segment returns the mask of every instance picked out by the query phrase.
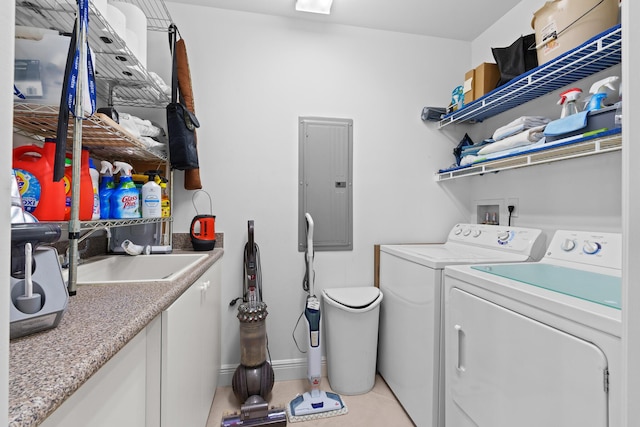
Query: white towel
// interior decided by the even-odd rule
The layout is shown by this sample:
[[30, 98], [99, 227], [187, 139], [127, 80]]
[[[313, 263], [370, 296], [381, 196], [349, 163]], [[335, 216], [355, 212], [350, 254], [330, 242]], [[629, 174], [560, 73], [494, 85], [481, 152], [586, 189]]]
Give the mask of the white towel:
[[542, 116], [522, 116], [495, 130], [492, 138], [497, 141], [515, 134], [523, 130], [543, 125], [545, 125], [552, 120]]
[[486, 146], [479, 150], [478, 155], [484, 155], [526, 145], [529, 145], [538, 141], [544, 136], [543, 133], [545, 127], [544, 125], [531, 128], [519, 133], [495, 142]]

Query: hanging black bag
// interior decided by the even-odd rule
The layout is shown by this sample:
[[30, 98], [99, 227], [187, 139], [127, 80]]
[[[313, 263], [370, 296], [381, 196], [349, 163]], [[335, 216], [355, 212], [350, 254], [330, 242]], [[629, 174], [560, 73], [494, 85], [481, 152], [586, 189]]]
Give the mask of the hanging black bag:
[[492, 48], [492, 52], [500, 73], [500, 79], [496, 87], [502, 86], [511, 80], [532, 69], [538, 66], [537, 53], [535, 46], [535, 33], [521, 36], [508, 47], [496, 48]]
[[175, 48], [176, 40], [178, 31], [175, 25], [171, 24], [169, 28], [169, 41], [172, 54], [172, 95], [171, 102], [166, 106], [167, 118], [167, 126], [169, 145], [169, 161], [173, 169], [184, 170], [195, 169], [199, 168], [198, 157], [195, 135], [195, 129], [201, 126], [199, 122], [194, 114], [187, 109], [182, 101], [182, 97], [178, 98], [177, 65], [176, 61]]

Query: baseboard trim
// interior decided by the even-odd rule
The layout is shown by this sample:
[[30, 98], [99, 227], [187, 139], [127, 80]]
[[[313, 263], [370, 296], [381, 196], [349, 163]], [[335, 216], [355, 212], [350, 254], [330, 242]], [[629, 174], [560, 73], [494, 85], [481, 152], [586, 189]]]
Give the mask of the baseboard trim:
[[[276, 381], [285, 381], [299, 379], [303, 379], [307, 377], [307, 358], [301, 358], [299, 359], [289, 359], [273, 361], [271, 363], [274, 373]], [[221, 367], [218, 383], [218, 386], [230, 386], [233, 375], [238, 365], [232, 365], [228, 364]], [[326, 358], [322, 359], [321, 367], [322, 375], [326, 377]]]

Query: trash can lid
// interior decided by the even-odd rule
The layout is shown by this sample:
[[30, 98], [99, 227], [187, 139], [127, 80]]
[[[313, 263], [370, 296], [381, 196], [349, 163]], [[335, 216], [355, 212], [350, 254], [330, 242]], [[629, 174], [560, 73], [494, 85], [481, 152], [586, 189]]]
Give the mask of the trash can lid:
[[325, 296], [340, 304], [353, 308], [363, 308], [368, 306], [374, 302], [379, 297], [380, 291], [377, 287], [350, 287], [348, 288], [338, 288], [324, 289], [323, 292]]

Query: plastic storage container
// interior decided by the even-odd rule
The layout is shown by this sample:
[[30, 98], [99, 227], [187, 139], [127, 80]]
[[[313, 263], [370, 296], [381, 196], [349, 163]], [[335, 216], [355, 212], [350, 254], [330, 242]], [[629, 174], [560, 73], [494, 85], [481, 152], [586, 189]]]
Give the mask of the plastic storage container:
[[[535, 32], [538, 62], [541, 65], [587, 41], [592, 37], [612, 27], [618, 23], [618, 0], [548, 0], [543, 7], [535, 12], [531, 25]], [[543, 41], [549, 41], [542, 46]]]
[[324, 289], [322, 293], [323, 311], [324, 338], [326, 342], [326, 350], [328, 377], [332, 390], [340, 394], [349, 395], [363, 394], [371, 390], [375, 383], [377, 354], [378, 331], [380, 304], [383, 298], [382, 292], [377, 287], [352, 287], [342, 288]]

